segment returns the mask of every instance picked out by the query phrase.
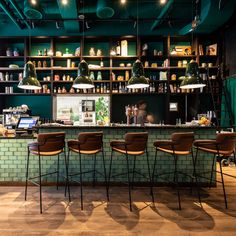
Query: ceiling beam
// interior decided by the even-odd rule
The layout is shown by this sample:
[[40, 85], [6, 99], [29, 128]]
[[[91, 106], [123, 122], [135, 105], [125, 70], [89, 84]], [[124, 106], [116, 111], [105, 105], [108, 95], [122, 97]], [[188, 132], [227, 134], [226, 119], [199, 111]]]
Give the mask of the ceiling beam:
[[[12, 5], [13, 7], [16, 11], [22, 20], [25, 19], [25, 15], [24, 14], [17, 4], [15, 0], [9, 0], [9, 1]], [[25, 25], [29, 28], [31, 28], [28, 22], [26, 21], [24, 21]]]
[[6, 3], [5, 1], [1, 0], [0, 1], [0, 6], [9, 17], [16, 26], [20, 29], [21, 29], [23, 28], [21, 24], [17, 21], [15, 17], [16, 17], [14, 13], [12, 13], [11, 9], [9, 7]]
[[151, 25], [151, 30], [153, 30], [159, 26], [159, 25], [162, 21], [163, 17], [165, 17], [166, 13], [167, 14], [171, 7], [174, 1], [175, 0], [169, 0], [166, 4], [157, 18], [154, 22], [152, 26]]
[[71, 18], [76, 20], [68, 21], [64, 21], [64, 27], [67, 32], [78, 32], [80, 27], [79, 24], [78, 20], [77, 22], [78, 17], [77, 6], [77, 1], [75, 0], [70, 0], [68, 4], [67, 5], [63, 5], [61, 0], [57, 0], [58, 5], [59, 9], [62, 19]]

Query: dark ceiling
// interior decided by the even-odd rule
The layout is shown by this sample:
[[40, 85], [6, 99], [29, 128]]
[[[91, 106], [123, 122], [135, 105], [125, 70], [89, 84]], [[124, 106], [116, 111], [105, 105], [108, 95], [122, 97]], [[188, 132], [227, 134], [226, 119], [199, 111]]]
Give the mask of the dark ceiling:
[[138, 23], [138, 33], [146, 35], [179, 34], [187, 34], [193, 29], [199, 33], [209, 33], [215, 30], [225, 23], [232, 15], [236, 4], [236, 0], [166, 0], [166, 4], [161, 4], [159, 0], [126, 0], [126, 4], [121, 4], [121, 0], [93, 0], [89, 1], [81, 0], [67, 0], [67, 5], [63, 5], [63, 0], [35, 0], [37, 5], [32, 5], [30, 0], [0, 0], [0, 36], [9, 35], [28, 35], [30, 30], [32, 35], [80, 35], [83, 31], [83, 27], [86, 35], [124, 35], [137, 33], [137, 21]]

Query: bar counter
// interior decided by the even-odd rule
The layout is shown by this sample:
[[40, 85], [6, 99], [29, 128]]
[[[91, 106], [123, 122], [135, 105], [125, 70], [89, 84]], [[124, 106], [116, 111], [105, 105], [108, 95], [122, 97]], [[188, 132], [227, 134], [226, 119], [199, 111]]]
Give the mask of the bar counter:
[[[195, 139], [210, 139], [215, 138], [216, 131], [216, 127], [210, 127], [188, 126], [182, 125], [178, 126], [166, 125], [154, 125], [142, 127], [138, 126], [117, 125], [111, 126], [63, 126], [47, 125], [38, 127], [38, 132], [40, 133], [66, 131], [66, 140], [72, 139], [76, 139], [79, 132], [98, 131], [103, 131], [103, 138], [106, 166], [108, 171], [111, 149], [109, 144], [112, 139], [122, 139], [126, 132], [132, 132], [147, 131], [149, 136], [148, 139], [148, 151], [151, 169], [153, 165], [155, 150], [153, 146], [153, 142], [158, 139], [169, 139], [173, 132], [194, 132], [195, 136]], [[1, 137], [0, 140], [0, 169], [0, 182], [3, 184], [23, 184], [25, 180], [25, 168], [27, 152], [27, 143], [36, 139], [32, 137], [28, 136], [24, 137], [7, 138]], [[157, 166], [156, 168], [157, 172], [173, 169], [174, 164], [172, 157], [169, 155], [158, 152]], [[112, 174], [126, 172], [126, 164], [124, 156], [123, 156], [114, 152]], [[197, 163], [197, 169], [206, 171], [211, 169], [212, 159], [204, 153], [200, 153]], [[192, 161], [191, 156], [182, 156], [178, 162], [178, 168], [183, 171], [190, 173], [192, 173]], [[55, 168], [56, 170], [56, 157], [45, 157], [42, 161], [42, 168], [43, 172], [51, 171]], [[136, 169], [142, 171], [146, 176], [147, 174], [146, 156], [137, 156]], [[37, 174], [38, 170], [37, 157], [32, 156], [30, 160], [30, 170], [33, 175]], [[73, 169], [79, 169], [79, 163], [76, 154], [72, 154], [70, 157], [70, 167]], [[93, 158], [87, 156], [82, 159], [84, 168], [87, 169], [93, 167]], [[97, 167], [101, 173], [103, 171], [100, 153], [97, 158]], [[60, 164], [61, 170], [61, 175], [65, 175], [64, 158], [62, 155]], [[48, 183], [54, 183], [56, 178], [54, 176], [43, 179]], [[89, 183], [92, 179], [92, 175], [85, 175], [83, 179]], [[125, 175], [123, 178], [112, 179], [111, 181], [119, 183], [126, 179]], [[139, 176], [135, 176], [136, 182], [145, 182], [146, 180]], [[190, 180], [185, 177], [180, 177], [180, 181], [187, 184]], [[102, 178], [98, 176], [97, 177], [98, 182], [103, 182]], [[206, 183], [204, 179], [199, 180], [202, 184]], [[158, 183], [164, 180], [158, 179]], [[62, 177], [60, 181], [64, 181]]]

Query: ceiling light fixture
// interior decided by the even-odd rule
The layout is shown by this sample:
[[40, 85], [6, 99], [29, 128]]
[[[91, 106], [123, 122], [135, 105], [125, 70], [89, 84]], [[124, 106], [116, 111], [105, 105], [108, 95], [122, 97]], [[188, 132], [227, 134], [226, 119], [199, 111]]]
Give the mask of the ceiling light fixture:
[[68, 4], [68, 0], [63, 0], [61, 1], [62, 5], [67, 5]]
[[162, 5], [166, 4], [167, 0], [160, 0], [160, 4]]
[[120, 0], [120, 2], [122, 5], [126, 4], [126, 0]]
[[37, 0], [31, 0], [31, 4], [36, 5], [37, 4]]
[[[150, 86], [149, 83], [149, 79], [144, 76], [144, 69], [142, 63], [138, 58], [134, 63], [132, 69], [132, 76], [129, 80], [127, 86], [128, 89], [135, 89], [146, 88]], [[139, 23], [138, 18], [139, 14], [139, 10], [138, 1], [140, 0], [137, 0], [137, 19], [136, 23], [137, 35], [137, 47], [138, 49], [139, 41], [138, 43], [139, 39], [138, 31], [139, 29]]]

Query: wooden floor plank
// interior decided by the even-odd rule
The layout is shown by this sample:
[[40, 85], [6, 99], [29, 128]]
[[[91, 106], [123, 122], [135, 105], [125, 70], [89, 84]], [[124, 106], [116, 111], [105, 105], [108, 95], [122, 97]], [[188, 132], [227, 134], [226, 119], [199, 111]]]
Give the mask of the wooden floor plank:
[[[167, 236], [171, 235], [178, 236], [193, 236], [197, 235], [206, 236], [230, 236], [236, 235], [236, 179], [225, 177], [229, 208], [225, 210], [221, 185], [210, 189], [206, 188], [202, 189], [202, 207], [198, 202], [196, 195], [191, 195], [188, 188], [181, 188], [182, 211], [178, 210], [176, 190], [166, 187], [159, 187], [155, 188], [155, 206], [151, 202], [148, 188], [135, 188], [132, 193], [133, 197], [133, 212], [129, 212], [128, 195], [127, 187], [111, 187], [111, 201], [107, 203], [104, 187], [97, 187], [93, 188], [90, 186], [84, 188], [84, 211], [80, 211], [79, 192], [79, 187], [73, 187], [72, 190], [73, 201], [69, 204], [67, 198], [64, 197], [64, 190], [61, 186], [58, 191], [53, 187], [43, 187], [43, 215], [39, 214], [39, 195], [38, 188], [34, 187], [29, 187], [28, 201], [24, 201], [24, 187], [0, 187], [0, 236], [9, 236], [13, 235], [28, 236], [34, 235], [47, 236], [77, 235], [88, 236], [121, 236], [158, 235]], [[236, 168], [225, 167], [223, 171], [236, 175]]]

